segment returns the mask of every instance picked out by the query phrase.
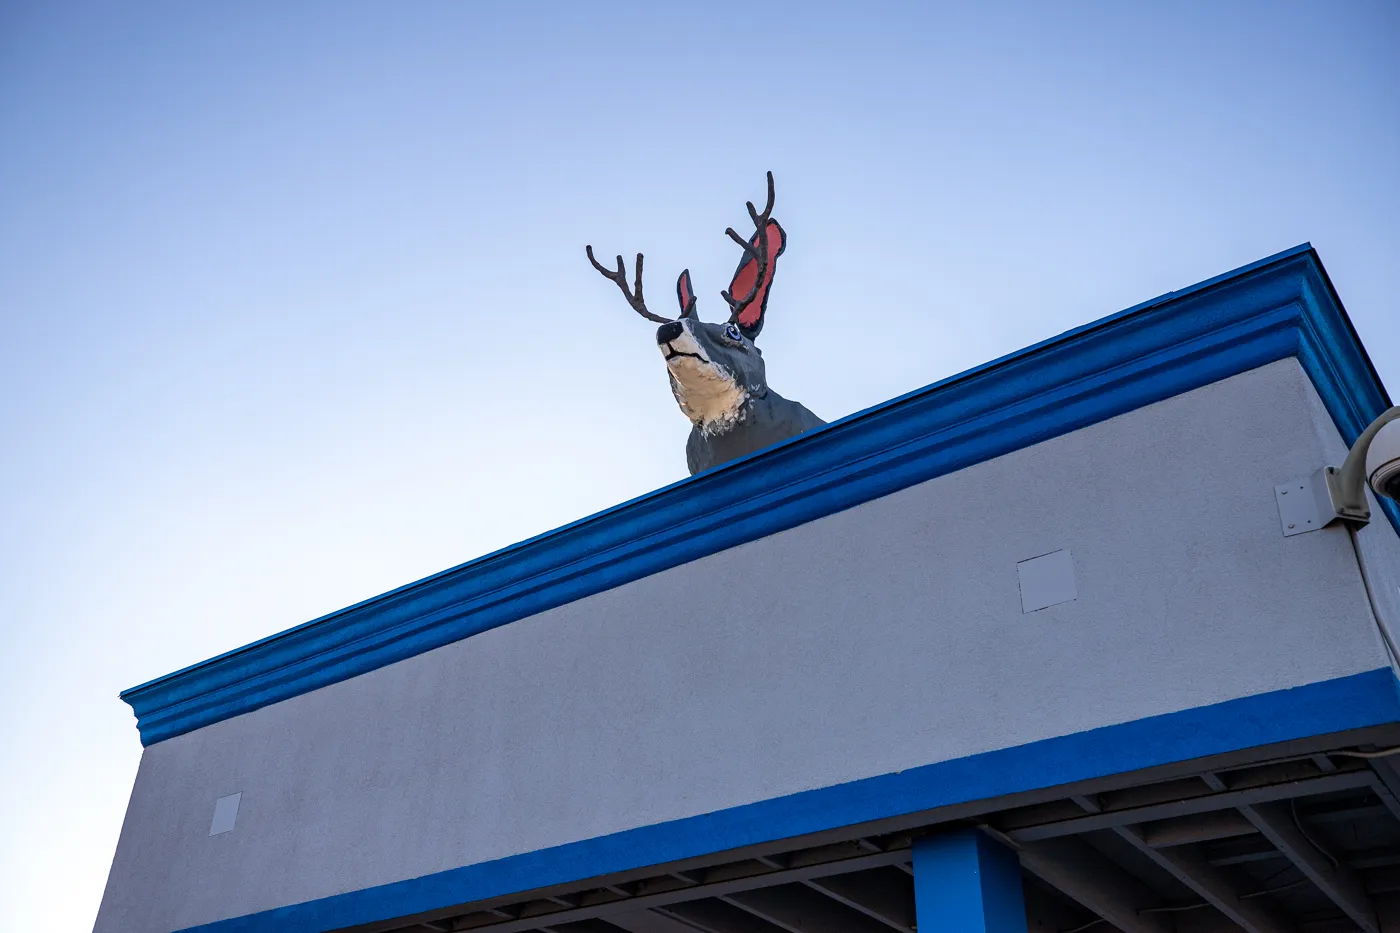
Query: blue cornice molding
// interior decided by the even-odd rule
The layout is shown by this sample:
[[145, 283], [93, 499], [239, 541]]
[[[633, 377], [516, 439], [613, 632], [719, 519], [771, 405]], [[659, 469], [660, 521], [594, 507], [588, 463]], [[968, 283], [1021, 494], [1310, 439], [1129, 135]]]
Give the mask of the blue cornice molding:
[[[145, 746], [347, 679], [496, 627], [953, 472], [1287, 357], [1298, 358], [1347, 443], [1391, 403], [1314, 250], [1305, 244], [1180, 291], [1173, 292], [586, 518], [124, 692]], [[1400, 511], [1385, 501], [1383, 511], [1400, 532]]]

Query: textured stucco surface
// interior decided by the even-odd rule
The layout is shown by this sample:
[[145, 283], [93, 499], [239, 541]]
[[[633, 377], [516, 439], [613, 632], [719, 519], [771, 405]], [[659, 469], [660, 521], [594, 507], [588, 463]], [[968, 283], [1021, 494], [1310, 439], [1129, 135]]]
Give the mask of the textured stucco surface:
[[[895, 770], [1381, 667], [1387, 662], [1345, 530], [1282, 537], [1272, 487], [1338, 458], [1336, 433], [1296, 360], [1285, 360], [884, 498], [505, 626], [383, 669], [146, 748], [97, 925], [98, 933], [158, 933]], [[1061, 548], [1073, 550], [1078, 598], [1031, 614], [1022, 614], [1015, 563]], [[1399, 564], [1394, 531], [1382, 520], [1362, 533], [1373, 567]], [[242, 792], [236, 831], [207, 836], [214, 799]]]

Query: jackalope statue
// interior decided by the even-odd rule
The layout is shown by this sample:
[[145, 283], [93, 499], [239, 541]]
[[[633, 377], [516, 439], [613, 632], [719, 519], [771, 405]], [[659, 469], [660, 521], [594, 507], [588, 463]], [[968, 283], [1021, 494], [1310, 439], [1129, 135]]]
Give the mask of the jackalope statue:
[[686, 447], [688, 469], [694, 474], [826, 423], [798, 402], [788, 400], [769, 388], [761, 352], [754, 343], [763, 327], [776, 262], [786, 246], [786, 234], [771, 214], [775, 198], [772, 172], [767, 173], [767, 204], [760, 214], [751, 202], [746, 205], [756, 231], [747, 241], [730, 228], [724, 232], [745, 250], [728, 289], [720, 293], [730, 308], [729, 320], [723, 324], [701, 322], [695, 313], [696, 301], [688, 269], [681, 273], [676, 286], [681, 313], [674, 321], [652, 313], [644, 305], [642, 282], [643, 254], [637, 253], [635, 283], [629, 290], [623, 256], [617, 255], [617, 271], [607, 269], [595, 260], [591, 246], [585, 246], [588, 259], [600, 273], [617, 284], [636, 313], [660, 325], [655, 336], [668, 370], [671, 388], [680, 408], [693, 425]]

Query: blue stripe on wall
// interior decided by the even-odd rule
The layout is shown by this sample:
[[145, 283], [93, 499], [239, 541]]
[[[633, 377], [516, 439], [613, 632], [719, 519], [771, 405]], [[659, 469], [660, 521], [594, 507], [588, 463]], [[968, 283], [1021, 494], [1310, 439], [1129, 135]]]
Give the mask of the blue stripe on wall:
[[[1087, 426], [1283, 358], [1297, 357], [1348, 442], [1390, 403], [1315, 254], [1306, 244], [1187, 289], [1166, 295], [551, 532], [122, 693], [136, 714], [142, 741], [147, 745], [349, 678], [493, 628]], [[1400, 511], [1386, 501], [1386, 514], [1400, 531]]]
[[184, 933], [315, 933], [388, 919], [846, 826], [1317, 735], [1400, 722], [1400, 684], [1387, 668], [1105, 727], [622, 832], [191, 928]]

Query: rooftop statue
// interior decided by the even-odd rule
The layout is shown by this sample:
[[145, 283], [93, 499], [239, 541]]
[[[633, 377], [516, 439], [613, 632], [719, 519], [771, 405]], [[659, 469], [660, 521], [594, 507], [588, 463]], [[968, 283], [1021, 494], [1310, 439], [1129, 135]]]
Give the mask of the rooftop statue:
[[681, 272], [676, 286], [681, 313], [675, 321], [650, 312], [644, 303], [642, 282], [643, 254], [637, 253], [634, 285], [629, 290], [623, 256], [617, 255], [615, 271], [603, 267], [594, 257], [591, 245], [586, 247], [587, 258], [600, 273], [617, 284], [636, 313], [660, 325], [655, 336], [665, 361], [672, 390], [681, 410], [693, 425], [686, 447], [687, 463], [692, 474], [745, 455], [825, 423], [800, 403], [782, 397], [768, 386], [763, 358], [755, 343], [763, 327], [777, 260], [786, 247], [786, 234], [771, 214], [775, 200], [772, 172], [767, 173], [767, 203], [761, 214], [750, 201], [746, 205], [756, 232], [747, 241], [730, 228], [725, 231], [744, 251], [728, 289], [720, 292], [731, 312], [724, 324], [702, 322], [696, 314], [696, 300], [688, 269]]

